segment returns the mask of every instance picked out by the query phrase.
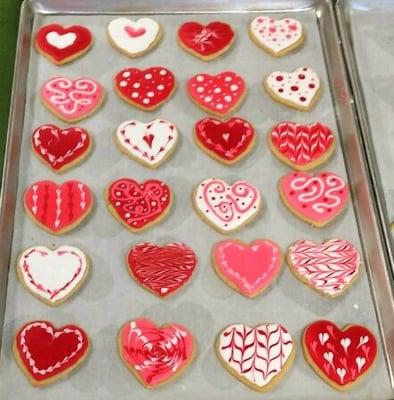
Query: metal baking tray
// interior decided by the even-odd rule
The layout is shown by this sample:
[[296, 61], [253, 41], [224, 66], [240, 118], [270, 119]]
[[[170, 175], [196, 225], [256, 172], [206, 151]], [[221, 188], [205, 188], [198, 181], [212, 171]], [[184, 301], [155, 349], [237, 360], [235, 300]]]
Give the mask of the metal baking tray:
[[[165, 2], [117, 0], [28, 0], [22, 7], [13, 96], [1, 201], [0, 230], [2, 349], [0, 363], [0, 392], [3, 399], [40, 399], [67, 398], [85, 400], [116, 399], [199, 399], [203, 389], [206, 400], [260, 399], [261, 395], [238, 382], [223, 369], [214, 353], [214, 340], [219, 331], [231, 323], [244, 322], [250, 325], [270, 321], [284, 324], [296, 340], [298, 349], [295, 362], [289, 373], [268, 396], [273, 399], [393, 399], [394, 333], [393, 298], [386, 254], [380, 240], [380, 231], [341, 52], [332, 4], [329, 0], [256, 1], [204, 0], [200, 1], [170, 0]], [[284, 250], [297, 239], [323, 240], [335, 236], [349, 240], [363, 252], [363, 268], [359, 278], [344, 296], [333, 300], [321, 296], [295, 279], [286, 265], [273, 287], [264, 294], [252, 300], [239, 295], [216, 277], [209, 255], [213, 244], [224, 237], [202, 222], [193, 211], [190, 197], [193, 187], [202, 180], [214, 176], [227, 180], [247, 179], [261, 190], [265, 206], [259, 219], [232, 236], [248, 242], [259, 236], [275, 240]], [[352, 193], [352, 203], [338, 220], [321, 230], [313, 228], [292, 216], [279, 200], [277, 181], [290, 170], [271, 155], [266, 143], [266, 134], [273, 124], [287, 120], [307, 123], [319, 120], [331, 127], [340, 140], [335, 155], [322, 168], [334, 171], [349, 181]], [[30, 152], [30, 136], [34, 128], [44, 122], [65, 126], [40, 105], [37, 93], [42, 82], [56, 73], [72, 77], [88, 76], [98, 79], [107, 91], [106, 103], [98, 113], [78, 124], [91, 131], [95, 141], [94, 151], [86, 162], [58, 177], [50, 171]], [[192, 137], [193, 124], [205, 115], [187, 97], [185, 90], [186, 79], [199, 72], [217, 73], [230, 68], [245, 77], [249, 89], [245, 102], [236, 114], [252, 122], [258, 133], [258, 141], [252, 153], [240, 164], [229, 167], [210, 159], [194, 145]], [[145, 315], [160, 324], [173, 321], [186, 325], [195, 335], [198, 351], [194, 362], [180, 379], [157, 390], [145, 390], [121, 363], [116, 348], [116, 336], [119, 328], [126, 320]], [[375, 368], [363, 383], [346, 394], [339, 394], [316, 376], [302, 356], [300, 340], [303, 328], [309, 323], [320, 318], [330, 319], [338, 324], [357, 323], [368, 326], [378, 337], [380, 350]], [[85, 328], [92, 340], [92, 350], [88, 359], [75, 374], [42, 390], [31, 387], [12, 358], [11, 345], [16, 330], [26, 321], [45, 318], [57, 324], [76, 323]], [[18, 252], [35, 244], [54, 245], [71, 244], [84, 249], [92, 260], [91, 276], [81, 291], [61, 307], [53, 309], [41, 303], [25, 292], [16, 280], [15, 263]], [[21, 197], [26, 186], [39, 179], [79, 179], [90, 186], [95, 196], [95, 209], [85, 224], [62, 237], [54, 237], [39, 228], [24, 214]], [[124, 265], [124, 256], [129, 247], [141, 241], [167, 242], [183, 241], [197, 252], [198, 268], [189, 285], [181, 292], [166, 301], [158, 299], [131, 280]], [[139, 235], [128, 232], [107, 212], [102, 191], [113, 179], [127, 176], [140, 180], [156, 177], [167, 182], [174, 192], [175, 203], [165, 222]], [[175, 123], [182, 137], [173, 157], [156, 170], [149, 170], [122, 155], [113, 143], [114, 130], [119, 123], [131, 117], [147, 121], [161, 116]], [[119, 70], [128, 66], [142, 67], [164, 65], [174, 72], [178, 82], [176, 94], [160, 109], [151, 113], [136, 110], [117, 97], [112, 88], [112, 79]], [[275, 70], [292, 70], [301, 65], [308, 65], [317, 71], [323, 84], [323, 96], [312, 111], [303, 113], [279, 105], [267, 96], [262, 87], [263, 77]], [[95, 37], [93, 48], [78, 61], [62, 67], [54, 66], [32, 48], [32, 36], [39, 26], [55, 21], [64, 24], [81, 23], [91, 29]], [[206, 22], [214, 19], [227, 21], [235, 28], [237, 37], [233, 48], [223, 58], [207, 63], [196, 59], [176, 46], [176, 30], [181, 23], [190, 19]], [[112, 48], [106, 38], [106, 25], [115, 15], [126, 14], [135, 18], [147, 14], [153, 15], [164, 27], [165, 33], [161, 43], [154, 51], [139, 59], [129, 59]], [[302, 22], [307, 32], [306, 42], [298, 51], [278, 59], [261, 50], [248, 37], [247, 24], [258, 13], [273, 14], [277, 17], [293, 16]]]
[[390, 0], [339, 0], [336, 6], [336, 11], [346, 59], [358, 114], [374, 191], [377, 199], [377, 209], [392, 267], [394, 272], [394, 180], [392, 176], [394, 165], [394, 128], [391, 119], [393, 113], [394, 95], [392, 88], [394, 80], [391, 66], [394, 62], [394, 30], [393, 26], [394, 16], [394, 2]]

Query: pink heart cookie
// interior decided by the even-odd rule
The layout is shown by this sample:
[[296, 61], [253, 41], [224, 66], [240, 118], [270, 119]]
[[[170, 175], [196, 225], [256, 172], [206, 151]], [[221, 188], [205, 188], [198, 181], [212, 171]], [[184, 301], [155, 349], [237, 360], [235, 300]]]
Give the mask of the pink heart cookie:
[[269, 240], [258, 239], [253, 241], [248, 245], [236, 240], [225, 240], [217, 243], [213, 249], [213, 257], [215, 269], [219, 276], [228, 284], [243, 295], [251, 298], [255, 297], [261, 293], [272, 283], [279, 273], [282, 262], [282, 256], [279, 246], [275, 243]]
[[339, 176], [331, 172], [322, 172], [314, 176], [304, 172], [292, 172], [281, 178], [279, 185], [279, 193], [285, 205], [297, 216], [303, 220], [317, 227], [321, 227], [329, 223], [343, 211], [349, 199], [349, 189], [347, 183]]

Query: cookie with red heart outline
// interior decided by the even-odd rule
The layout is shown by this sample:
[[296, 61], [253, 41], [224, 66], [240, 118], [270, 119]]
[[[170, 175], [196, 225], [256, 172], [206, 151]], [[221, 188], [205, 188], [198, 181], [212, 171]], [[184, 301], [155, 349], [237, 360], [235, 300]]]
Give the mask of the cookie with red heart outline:
[[37, 50], [40, 53], [52, 62], [59, 65], [68, 63], [80, 57], [88, 51], [92, 47], [93, 39], [91, 32], [86, 27], [79, 25], [74, 25], [66, 27], [59, 24], [49, 24], [41, 27], [36, 33], [34, 42]]
[[233, 44], [235, 37], [232, 27], [227, 23], [219, 21], [213, 21], [205, 25], [195, 21], [189, 21], [182, 24], [178, 29], [177, 38], [178, 44], [186, 51], [198, 58], [205, 61], [209, 61], [214, 59], [226, 52]]

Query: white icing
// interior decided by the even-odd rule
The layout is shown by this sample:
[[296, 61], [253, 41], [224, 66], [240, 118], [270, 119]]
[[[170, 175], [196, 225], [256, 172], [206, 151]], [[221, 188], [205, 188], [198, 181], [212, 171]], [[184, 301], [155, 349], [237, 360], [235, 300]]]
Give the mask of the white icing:
[[47, 33], [46, 38], [47, 42], [52, 46], [57, 48], [61, 50], [70, 46], [74, 43], [77, 38], [76, 34], [72, 32], [69, 32], [64, 34], [60, 34], [56, 32], [52, 31], [52, 32]]

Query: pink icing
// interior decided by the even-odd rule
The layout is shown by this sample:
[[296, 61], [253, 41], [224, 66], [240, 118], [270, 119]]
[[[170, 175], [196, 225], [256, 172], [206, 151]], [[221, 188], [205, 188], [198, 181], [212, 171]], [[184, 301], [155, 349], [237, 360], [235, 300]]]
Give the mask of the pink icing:
[[145, 28], [134, 29], [133, 27], [129, 26], [125, 26], [124, 29], [129, 36], [133, 38], [135, 38], [144, 35], [146, 31]]

